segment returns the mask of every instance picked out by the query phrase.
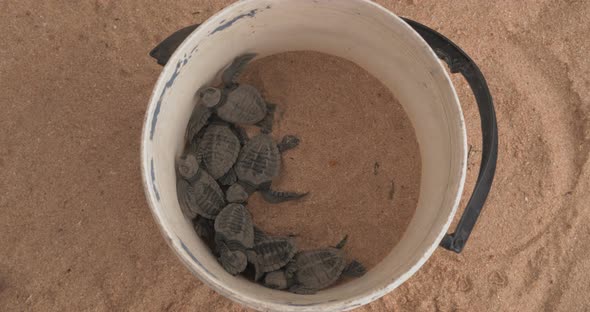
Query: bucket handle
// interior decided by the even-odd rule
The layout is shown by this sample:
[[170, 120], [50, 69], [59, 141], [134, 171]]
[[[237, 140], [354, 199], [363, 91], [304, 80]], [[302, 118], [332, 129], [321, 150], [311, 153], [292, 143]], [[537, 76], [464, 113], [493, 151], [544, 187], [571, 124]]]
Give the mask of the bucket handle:
[[445, 249], [460, 253], [464, 248], [484, 205], [492, 185], [496, 167], [498, 151], [498, 133], [496, 117], [492, 97], [485, 79], [479, 68], [467, 54], [453, 42], [441, 34], [417, 22], [407, 18], [402, 18], [428, 43], [440, 59], [444, 60], [448, 65], [451, 73], [461, 73], [470, 85], [478, 106], [480, 115], [482, 132], [482, 156], [479, 174], [472, 195], [454, 232], [444, 236], [440, 245]]
[[[480, 170], [473, 193], [454, 232], [444, 236], [440, 245], [444, 248], [458, 253], [462, 251], [474, 227], [484, 205], [492, 185], [496, 167], [498, 148], [498, 130], [492, 97], [485, 79], [479, 68], [466, 53], [450, 40], [441, 34], [417, 22], [407, 18], [402, 18], [426, 41], [438, 56], [448, 64], [451, 73], [461, 73], [469, 84], [475, 97], [480, 113], [483, 143], [482, 148], [482, 156]], [[160, 65], [165, 65], [174, 51], [179, 45], [200, 24], [196, 24], [182, 29], [174, 33], [159, 44], [150, 52], [150, 56], [154, 57]]]

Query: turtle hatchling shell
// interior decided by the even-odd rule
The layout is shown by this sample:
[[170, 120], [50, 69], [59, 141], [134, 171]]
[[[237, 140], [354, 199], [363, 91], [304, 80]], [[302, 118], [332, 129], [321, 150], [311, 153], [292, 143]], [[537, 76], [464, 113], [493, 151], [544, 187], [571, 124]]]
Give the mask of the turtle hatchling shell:
[[218, 179], [224, 176], [230, 170], [237, 160], [241, 146], [238, 138], [228, 124], [222, 123], [224, 124], [212, 124], [206, 128], [203, 138], [198, 142], [198, 152], [201, 156], [204, 165], [209, 174], [215, 179]]
[[197, 174], [197, 179], [191, 184], [195, 197], [197, 213], [202, 216], [209, 219], [215, 219], [215, 218], [225, 206], [225, 198], [223, 192], [215, 180], [204, 170], [199, 170]]
[[250, 213], [243, 205], [233, 203], [228, 205], [220, 212], [215, 220], [214, 226], [216, 233], [222, 241], [230, 243], [238, 243], [245, 248], [252, 248], [254, 244], [254, 232], [252, 220]]
[[258, 90], [253, 86], [245, 84], [241, 84], [235, 89], [230, 91], [225, 101], [217, 108], [216, 112], [219, 117], [224, 120], [232, 123], [253, 125], [264, 119], [267, 113], [267, 107], [266, 102]]
[[277, 270], [285, 266], [293, 258], [297, 251], [294, 241], [290, 238], [278, 237], [268, 237], [254, 246], [252, 249], [253, 253], [248, 253], [249, 259], [250, 262], [255, 264], [257, 278], [259, 277], [264, 273]]
[[239, 180], [247, 183], [253, 186], [257, 186], [270, 181], [279, 174], [281, 163], [281, 157], [277, 146], [270, 135], [266, 134], [259, 134], [248, 141], [240, 151], [236, 165], [234, 167]]
[[338, 280], [342, 273], [346, 265], [343, 251], [335, 248], [328, 248], [319, 250], [305, 251], [297, 254], [294, 259], [294, 264], [296, 268], [295, 273], [295, 279], [299, 285], [309, 289], [319, 290], [329, 286]]

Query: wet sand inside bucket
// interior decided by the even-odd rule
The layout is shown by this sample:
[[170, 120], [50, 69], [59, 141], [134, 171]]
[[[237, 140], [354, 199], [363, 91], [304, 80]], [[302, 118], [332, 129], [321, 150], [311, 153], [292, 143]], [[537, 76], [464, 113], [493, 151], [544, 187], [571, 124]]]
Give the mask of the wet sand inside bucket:
[[276, 235], [295, 234], [298, 249], [305, 250], [333, 246], [348, 233], [349, 239], [345, 249], [348, 258], [358, 260], [369, 269], [377, 264], [388, 254], [401, 238], [414, 213], [418, 201], [421, 165], [419, 150], [413, 127], [402, 107], [391, 92], [379, 81], [357, 65], [344, 59], [315, 52], [280, 53], [250, 63], [240, 80], [256, 86], [268, 101], [278, 104], [274, 126], [273, 135], [277, 140], [287, 134], [296, 134], [301, 140], [300, 146], [283, 154], [283, 165], [280, 177], [272, 183], [275, 189], [310, 193], [304, 200], [268, 205], [257, 193], [250, 198], [248, 207], [256, 224], [268, 233]]

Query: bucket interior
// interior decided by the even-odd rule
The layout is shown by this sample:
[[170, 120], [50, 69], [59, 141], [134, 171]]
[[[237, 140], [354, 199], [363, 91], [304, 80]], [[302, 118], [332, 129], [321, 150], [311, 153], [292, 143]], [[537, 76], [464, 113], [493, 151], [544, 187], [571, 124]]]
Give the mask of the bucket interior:
[[[144, 181], [148, 199], [156, 220], [169, 243], [188, 268], [202, 280], [227, 297], [256, 309], [279, 311], [320, 311], [351, 309], [381, 297], [410, 277], [430, 256], [447, 230], [457, 207], [464, 181], [466, 158], [466, 137], [463, 119], [457, 97], [446, 72], [426, 43], [403, 21], [374, 3], [360, 0], [316, 1], [309, 0], [287, 1], [248, 0], [239, 2], [218, 13], [203, 24], [182, 44], [163, 71], [155, 87], [147, 113], [142, 141], [142, 161]], [[182, 153], [185, 128], [195, 103], [195, 92], [202, 86], [215, 80], [221, 70], [237, 56], [249, 52], [255, 52], [261, 57], [283, 52], [304, 50], [316, 51], [348, 59], [366, 70], [388, 87], [402, 105], [414, 127], [420, 150], [422, 167], [419, 202], [414, 215], [403, 237], [386, 258], [363, 277], [344, 284], [305, 296], [269, 289], [226, 273], [195, 233], [190, 222], [182, 215], [176, 195], [175, 157]]]

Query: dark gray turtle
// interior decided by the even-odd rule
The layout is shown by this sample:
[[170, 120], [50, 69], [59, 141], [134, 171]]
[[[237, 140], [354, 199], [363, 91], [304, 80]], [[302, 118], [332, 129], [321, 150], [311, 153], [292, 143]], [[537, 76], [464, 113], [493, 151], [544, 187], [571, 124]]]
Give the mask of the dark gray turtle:
[[263, 285], [267, 287], [272, 289], [283, 290], [288, 288], [292, 286], [292, 281], [288, 279], [286, 275], [284, 270], [280, 270], [276, 271], [270, 272], [266, 274], [263, 283]]
[[246, 254], [240, 250], [232, 251], [225, 243], [221, 242], [216, 245], [219, 251], [219, 256], [218, 260], [226, 271], [232, 275], [236, 275], [242, 272], [246, 269], [247, 265], [247, 259]]
[[273, 117], [276, 105], [271, 103], [266, 102], [258, 90], [253, 86], [246, 84], [239, 84], [236, 82], [237, 78], [247, 65], [257, 54], [245, 54], [235, 58], [234, 60], [222, 74], [223, 87], [219, 88], [213, 87], [204, 88], [199, 91], [199, 95], [203, 104], [207, 107], [215, 111], [216, 115], [223, 120], [237, 124], [258, 125], [264, 128], [264, 131], [268, 132], [272, 131], [272, 127]]
[[251, 249], [247, 250], [246, 254], [249, 262], [253, 264], [255, 268], [255, 281], [258, 281], [265, 273], [275, 271], [285, 266], [293, 258], [297, 251], [294, 240], [292, 238], [284, 237], [267, 237], [257, 244]]
[[249, 195], [246, 191], [240, 184], [236, 183], [235, 183], [228, 188], [226, 192], [226, 198], [227, 202], [232, 203], [244, 203], [248, 200]]
[[201, 159], [205, 169], [216, 180], [221, 178], [228, 173], [236, 161], [241, 147], [239, 139], [232, 129], [230, 125], [224, 122], [214, 122], [205, 129], [203, 138], [199, 140], [198, 145], [197, 152]]
[[337, 281], [342, 274], [357, 277], [362, 276], [366, 271], [364, 267], [358, 261], [353, 261], [347, 265], [344, 258], [344, 252], [341, 250], [347, 241], [347, 236], [335, 247], [331, 247], [323, 249], [301, 252], [295, 255], [294, 259], [288, 265], [285, 272], [287, 280], [291, 280], [292, 284], [289, 288], [289, 291], [299, 294], [312, 294], [331, 285]]
[[232, 251], [243, 249], [252, 248], [254, 245], [254, 232], [252, 220], [250, 213], [243, 205], [232, 203], [229, 204], [220, 212], [215, 220], [214, 226], [216, 234], [215, 238], [216, 242], [222, 242]]
[[271, 180], [279, 175], [281, 164], [281, 153], [295, 147], [300, 143], [297, 137], [290, 135], [285, 136], [279, 144], [275, 143], [270, 135], [265, 133], [261, 133], [248, 141], [241, 150], [236, 163], [234, 169], [238, 178], [238, 183], [250, 194], [257, 190], [261, 191], [263, 197], [267, 202], [274, 203], [298, 199], [306, 195], [307, 193], [282, 192], [271, 190]]
[[[177, 183], [177, 189], [180, 205], [185, 215], [190, 219], [194, 218], [196, 214], [209, 219], [214, 219], [225, 206], [225, 197], [223, 192], [215, 180], [204, 170], [196, 166], [196, 170], [193, 165], [196, 160], [193, 155], [189, 155], [179, 160], [178, 170], [180, 175], [186, 180], [179, 179]], [[185, 170], [181, 164], [186, 165], [187, 162], [192, 164]], [[193, 176], [189, 174], [195, 172]]]

